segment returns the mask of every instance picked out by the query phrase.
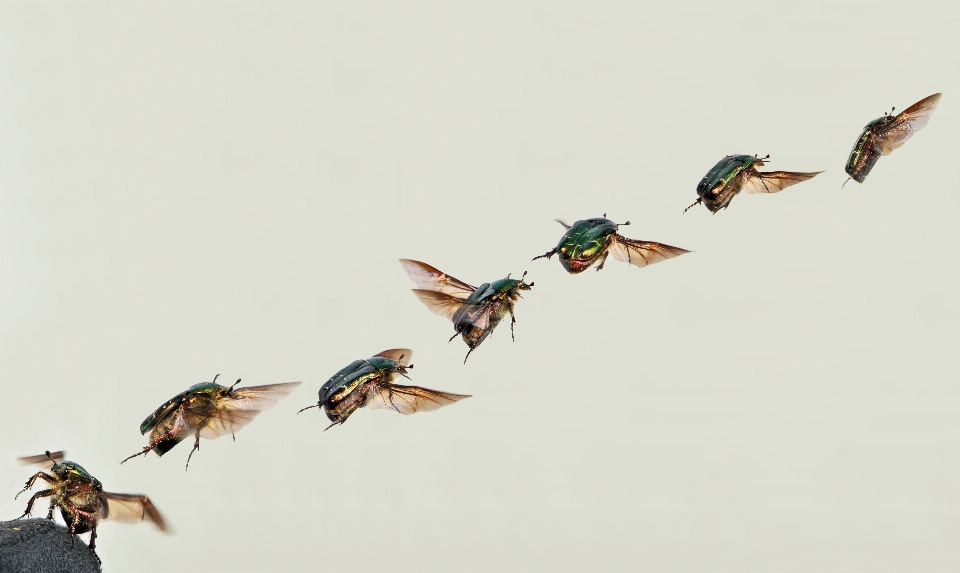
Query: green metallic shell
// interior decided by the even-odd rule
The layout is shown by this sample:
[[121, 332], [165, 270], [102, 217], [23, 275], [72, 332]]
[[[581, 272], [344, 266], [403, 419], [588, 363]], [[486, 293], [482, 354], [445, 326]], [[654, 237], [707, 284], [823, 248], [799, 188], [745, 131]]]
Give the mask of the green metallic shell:
[[697, 192], [703, 203], [711, 212], [715, 212], [727, 206], [740, 191], [744, 179], [751, 171], [756, 172], [755, 165], [762, 162], [756, 156], [744, 155], [731, 155], [723, 158], [703, 177], [697, 187]]
[[355, 360], [332, 376], [319, 390], [319, 404], [322, 405], [327, 416], [332, 422], [342, 422], [365, 403], [368, 390], [373, 386], [388, 382], [392, 374], [400, 369], [399, 362], [378, 356], [362, 360]]
[[51, 470], [57, 477], [64, 481], [65, 491], [69, 496], [69, 503], [75, 506], [79, 510], [93, 515], [92, 521], [82, 514], [78, 515], [65, 503], [59, 503], [58, 507], [62, 517], [68, 525], [74, 524], [74, 533], [79, 534], [88, 532], [95, 527], [102, 514], [102, 504], [99, 496], [102, 491], [102, 484], [80, 465], [73, 462], [63, 460], [55, 463]]
[[180, 393], [166, 402], [158, 408], [142, 422], [140, 429], [142, 435], [152, 430], [165, 418], [177, 409], [177, 408], [186, 397], [197, 394], [213, 394], [219, 391], [227, 392], [228, 388], [212, 382], [202, 382], [192, 386], [187, 390]]
[[879, 137], [878, 128], [891, 119], [889, 115], [875, 119], [867, 124], [851, 152], [844, 171], [853, 179], [859, 183], [863, 182], [882, 154], [878, 146]]
[[587, 269], [607, 251], [611, 237], [617, 232], [617, 226], [611, 220], [604, 218], [595, 218], [584, 220], [576, 221], [562, 237], [556, 248], [562, 266], [571, 274], [579, 273]]

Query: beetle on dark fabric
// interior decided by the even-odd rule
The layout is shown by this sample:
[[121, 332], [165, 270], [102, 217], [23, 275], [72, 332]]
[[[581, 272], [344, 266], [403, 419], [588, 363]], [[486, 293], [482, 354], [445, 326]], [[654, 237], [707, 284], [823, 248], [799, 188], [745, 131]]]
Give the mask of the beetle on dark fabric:
[[18, 519], [29, 516], [36, 500], [46, 497], [51, 498], [46, 519], [53, 519], [53, 511], [57, 507], [71, 534], [91, 533], [89, 548], [95, 557], [100, 560], [95, 551], [98, 524], [110, 518], [122, 522], [140, 522], [146, 520], [153, 522], [162, 532], [167, 530], [165, 520], [146, 495], [105, 492], [101, 483], [79, 464], [63, 460], [64, 452], [47, 452], [43, 455], [20, 458], [21, 462], [29, 464], [51, 463], [50, 473], [38, 472], [31, 477], [16, 497], [30, 489], [39, 478], [46, 482], [52, 487], [37, 492], [31, 497], [23, 514]]

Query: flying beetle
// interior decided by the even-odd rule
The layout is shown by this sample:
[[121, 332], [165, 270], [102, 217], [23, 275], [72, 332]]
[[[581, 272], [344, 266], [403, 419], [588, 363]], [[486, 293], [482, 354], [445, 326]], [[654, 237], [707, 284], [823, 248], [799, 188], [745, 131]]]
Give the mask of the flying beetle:
[[556, 220], [567, 230], [555, 248], [533, 259], [550, 258], [555, 254], [559, 254], [560, 264], [571, 274], [579, 274], [598, 261], [595, 271], [600, 271], [609, 255], [613, 254], [615, 259], [641, 267], [679, 256], [690, 251], [660, 243], [630, 239], [618, 234], [618, 226], [630, 225], [629, 221], [619, 224], [612, 223], [605, 215], [601, 218], [596, 218], [576, 221], [572, 226], [561, 220]]
[[336, 373], [320, 388], [318, 403], [302, 409], [297, 413], [316, 407], [323, 409], [331, 423], [325, 430], [335, 425], [342, 424], [359, 408], [386, 409], [407, 415], [422, 411], [431, 411], [471, 396], [441, 392], [420, 387], [395, 384], [391, 382], [398, 374], [409, 379], [406, 372], [414, 367], [409, 362], [413, 352], [408, 349], [390, 349], [366, 359], [354, 361]]
[[59, 508], [61, 516], [70, 529], [72, 545], [75, 539], [74, 534], [91, 533], [89, 548], [99, 563], [100, 559], [95, 550], [98, 526], [101, 521], [112, 519], [122, 522], [134, 522], [151, 521], [162, 531], [167, 531], [165, 520], [147, 496], [136, 494], [120, 494], [103, 491], [103, 485], [80, 465], [64, 459], [64, 451], [52, 453], [48, 451], [43, 455], [19, 458], [21, 462], [26, 464], [51, 463], [50, 473], [40, 471], [33, 475], [16, 497], [31, 489], [39, 478], [46, 482], [52, 487], [33, 493], [24, 512], [18, 519], [29, 516], [36, 500], [46, 497], [51, 498], [46, 518], [52, 520], [54, 509]]
[[463, 282], [423, 262], [401, 258], [400, 262], [407, 274], [419, 288], [412, 290], [417, 296], [432, 312], [453, 322], [455, 330], [451, 340], [459, 335], [469, 348], [464, 363], [475, 348], [481, 344], [509, 313], [511, 320], [511, 336], [514, 341], [514, 306], [521, 297], [521, 291], [530, 290], [534, 283], [525, 283], [526, 271], [520, 279], [506, 278], [483, 284], [478, 288]]
[[859, 183], [863, 182], [881, 155], [888, 155], [901, 146], [915, 133], [926, 125], [940, 100], [942, 93], [936, 93], [921, 100], [895, 116], [891, 113], [867, 123], [851, 152], [844, 170], [851, 178]]
[[727, 208], [734, 197], [742, 191], [751, 194], [769, 194], [776, 193], [790, 186], [810, 179], [822, 172], [788, 172], [784, 171], [764, 172], [757, 171], [757, 167], [762, 167], [769, 156], [762, 157], [745, 155], [729, 155], [720, 160], [701, 180], [697, 187], [698, 199], [684, 210], [684, 213], [696, 205], [702, 203], [714, 214], [720, 210]]
[[167, 401], [143, 421], [140, 428], [141, 434], [150, 433], [149, 444], [139, 452], [124, 459], [121, 463], [154, 450], [158, 458], [192, 435], [195, 439], [193, 448], [187, 458], [186, 469], [194, 452], [198, 450], [200, 437], [212, 440], [229, 433], [235, 438], [235, 433], [264, 411], [269, 409], [302, 383], [293, 382], [234, 389], [240, 379], [228, 388], [215, 383], [219, 373], [212, 382], [198, 383]]

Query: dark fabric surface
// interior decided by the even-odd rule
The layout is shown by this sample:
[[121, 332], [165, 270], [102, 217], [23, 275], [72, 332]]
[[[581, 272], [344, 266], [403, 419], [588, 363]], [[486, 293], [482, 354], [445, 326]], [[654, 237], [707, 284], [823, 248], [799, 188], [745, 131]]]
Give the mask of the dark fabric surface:
[[20, 520], [0, 522], [0, 573], [100, 573], [100, 567], [87, 545], [79, 536], [74, 539], [75, 544], [71, 548], [71, 536], [67, 528], [52, 520], [34, 518]]

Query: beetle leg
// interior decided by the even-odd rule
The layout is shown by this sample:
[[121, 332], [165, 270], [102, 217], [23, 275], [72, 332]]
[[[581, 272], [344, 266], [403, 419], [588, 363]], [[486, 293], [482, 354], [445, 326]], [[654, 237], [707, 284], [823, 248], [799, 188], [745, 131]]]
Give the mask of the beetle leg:
[[684, 211], [684, 213], [688, 211], [691, 208], [701, 203], [702, 202], [702, 198], [698, 198], [694, 203], [687, 207]]
[[[596, 271], [600, 271], [603, 267], [606, 260], [609, 254], [609, 251], [604, 251], [603, 255], [601, 257], [599, 264], [595, 269]], [[629, 249], [628, 251], [628, 259], [629, 257]]]
[[21, 494], [30, 489], [34, 484], [37, 479], [42, 479], [52, 485], [56, 485], [57, 480], [44, 472], [38, 472], [30, 478], [26, 483], [24, 488], [15, 496], [15, 499]]
[[98, 563], [102, 563], [102, 561], [99, 557], [95, 550], [95, 545], [96, 545], [95, 541], [97, 536], [96, 526], [92, 527], [90, 541], [88, 548], [96, 559]]
[[513, 304], [508, 305], [508, 310], [511, 317], [511, 337], [513, 342], [515, 342], [514, 331], [514, 326], [516, 322], [515, 316], [513, 310]]
[[180, 427], [175, 425], [168, 431], [155, 439], [153, 439], [149, 445], [143, 447], [142, 451], [132, 455], [131, 455], [119, 462], [122, 464], [131, 459], [147, 453], [153, 450], [156, 446], [156, 445], [169, 438], [176, 432], [180, 431]]
[[555, 248], [551, 250], [542, 255], [533, 258], [532, 260], [536, 260], [542, 258], [550, 259], [553, 255], [557, 253], [557, 249]]
[[143, 447], [142, 451], [129, 456], [118, 463], [122, 464], [131, 459], [139, 456], [144, 455], [150, 451], [155, 447], [155, 443], [147, 446]]
[[188, 456], [188, 459], [186, 463], [185, 470], [186, 472], [188, 469], [190, 460], [194, 452], [199, 450], [200, 437], [199, 432], [199, 428], [195, 434], [195, 443], [193, 448]]
[[75, 541], [76, 537], [75, 530], [80, 518], [80, 513], [76, 512], [72, 521], [70, 525], [69, 531], [71, 538], [71, 548], [75, 547]]
[[[28, 504], [24, 512], [18, 519], [29, 516], [31, 513], [34, 502], [39, 498], [53, 496], [56, 492], [52, 489], [48, 489], [37, 492], [33, 495], [28, 502]], [[51, 504], [49, 513], [48, 514], [48, 519], [52, 519], [53, 504]]]

